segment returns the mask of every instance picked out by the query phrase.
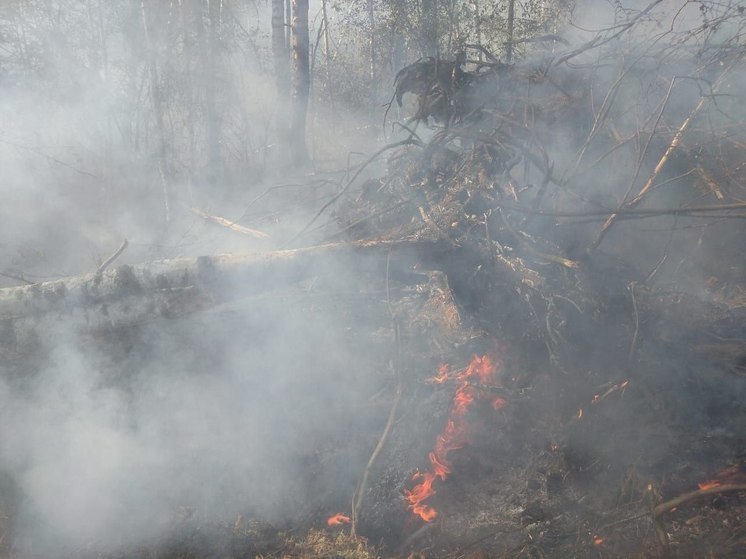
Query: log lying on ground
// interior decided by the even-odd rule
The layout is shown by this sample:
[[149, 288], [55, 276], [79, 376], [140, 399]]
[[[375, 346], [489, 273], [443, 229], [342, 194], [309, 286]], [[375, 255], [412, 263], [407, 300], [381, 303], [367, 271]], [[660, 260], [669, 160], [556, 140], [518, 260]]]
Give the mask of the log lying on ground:
[[349, 281], [349, 273], [358, 273], [365, 270], [386, 273], [386, 259], [392, 252], [396, 253], [394, 270], [413, 265], [423, 255], [431, 258], [444, 250], [443, 244], [430, 241], [380, 241], [334, 244], [307, 248], [252, 254], [207, 256], [157, 261], [131, 266], [126, 265], [95, 273], [31, 285], [0, 289], [0, 345], [14, 344], [19, 336], [47, 320], [82, 319], [86, 327], [125, 326], [146, 318], [183, 316], [232, 298], [256, 294], [320, 275], [331, 282]]
[[[0, 348], [13, 348], [22, 353], [27, 341], [43, 335], [45, 325], [54, 324], [65, 328], [89, 331], [130, 326], [145, 321], [186, 316], [223, 302], [265, 293], [311, 278], [319, 278], [318, 284], [333, 290], [357, 281], [365, 272], [394, 277], [410, 273], [415, 264], [426, 270], [438, 270], [444, 273], [458, 298], [488, 310], [492, 316], [501, 316], [511, 329], [524, 333], [530, 328], [543, 331], [551, 354], [560, 351], [564, 345], [555, 331], [561, 324], [594, 323], [599, 313], [604, 314], [604, 302], [593, 296], [593, 289], [578, 289], [576, 278], [569, 284], [549, 286], [538, 273], [526, 266], [520, 258], [497, 254], [467, 246], [455, 246], [447, 241], [402, 240], [398, 241], [365, 241], [324, 245], [307, 248], [241, 255], [220, 255], [157, 261], [32, 285], [0, 289]], [[692, 314], [689, 299], [661, 302], [655, 292], [640, 290], [637, 294], [640, 311], [648, 322], [657, 316], [667, 324], [689, 324], [669, 318]], [[717, 333], [732, 327], [733, 313], [699, 301], [697, 328]], [[478, 268], [489, 269], [490, 280], [481, 286], [470, 280]], [[670, 332], [671, 326], [655, 331], [659, 337], [680, 339], [686, 332]], [[572, 300], [569, 315], [561, 310], [563, 301]]]

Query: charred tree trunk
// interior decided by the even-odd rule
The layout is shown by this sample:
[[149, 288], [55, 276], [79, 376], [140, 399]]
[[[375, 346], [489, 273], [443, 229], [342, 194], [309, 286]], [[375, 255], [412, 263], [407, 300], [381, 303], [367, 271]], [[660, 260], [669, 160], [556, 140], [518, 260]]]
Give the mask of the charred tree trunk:
[[292, 60], [293, 64], [292, 101], [290, 129], [290, 140], [291, 156], [294, 166], [301, 167], [307, 164], [309, 160], [306, 143], [306, 123], [310, 84], [309, 47], [308, 8], [308, 0], [292, 0]]

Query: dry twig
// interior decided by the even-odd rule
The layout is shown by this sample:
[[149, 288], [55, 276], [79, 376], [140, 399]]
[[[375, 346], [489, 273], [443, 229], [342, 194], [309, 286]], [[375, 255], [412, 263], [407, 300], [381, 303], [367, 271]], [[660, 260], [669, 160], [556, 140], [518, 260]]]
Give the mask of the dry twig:
[[420, 142], [412, 138], [407, 139], [384, 146], [376, 152], [361, 165], [345, 186], [326, 203], [321, 207], [313, 218], [297, 233], [282, 246], [286, 247], [289, 246], [311, 227], [322, 214], [333, 204], [347, 192], [356, 179], [368, 165], [376, 159], [383, 153], [391, 149], [408, 145], [417, 145], [421, 146]]
[[209, 214], [197, 208], [189, 208], [195, 214], [209, 222], [222, 226], [236, 232], [258, 238], [269, 238], [268, 234], [259, 230], [250, 228], [239, 224], [219, 216]]
[[[702, 95], [695, 106], [676, 131], [669, 145], [648, 178], [638, 194], [632, 200], [623, 202], [620, 208], [628, 209], [633, 208], [641, 202], [646, 195], [653, 187], [655, 181], [667, 163], [675, 149], [680, 145], [684, 135], [693, 120], [697, 117], [704, 107], [707, 100], [716, 93], [719, 86], [728, 72], [729, 68], [728, 66], [720, 75], [713, 86], [710, 95]], [[591, 246], [591, 250], [597, 248], [603, 240], [609, 229], [615, 222], [618, 214], [614, 213], [607, 219], [595, 241]]]
[[389, 284], [390, 269], [390, 260], [391, 252], [388, 253], [386, 265], [386, 287], [388, 306], [391, 314], [395, 345], [395, 353], [393, 363], [393, 371], [397, 383], [396, 390], [385, 427], [373, 452], [370, 457], [352, 500], [352, 516], [351, 531], [352, 537], [356, 536], [357, 522], [365, 493], [370, 472], [376, 460], [384, 446], [393, 427], [401, 397], [403, 393], [403, 384], [399, 365], [400, 355], [400, 336], [399, 323], [391, 304]]
[[105, 270], [124, 252], [128, 245], [128, 240], [125, 238], [119, 248], [108, 258], [99, 266], [96, 272], [98, 274], [102, 273]]

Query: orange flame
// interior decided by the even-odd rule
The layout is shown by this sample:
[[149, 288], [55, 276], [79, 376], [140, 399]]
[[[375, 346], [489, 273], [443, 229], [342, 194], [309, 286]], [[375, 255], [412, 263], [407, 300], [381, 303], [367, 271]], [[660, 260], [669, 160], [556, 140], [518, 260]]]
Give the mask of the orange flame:
[[494, 398], [492, 402], [492, 406], [495, 411], [502, 409], [507, 403], [507, 400], [499, 396], [495, 398]]
[[593, 541], [594, 545], [602, 545], [604, 542], [605, 541], [603, 537], [598, 536], [594, 536]]
[[[471, 406], [477, 399], [483, 398], [483, 392], [477, 386], [495, 386], [497, 366], [489, 355], [475, 356], [464, 371], [451, 372], [449, 366], [444, 364], [439, 367], [438, 375], [429, 381], [435, 384], [443, 384], [450, 379], [459, 383], [454, 396], [447, 420], [442, 432], [437, 436], [434, 450], [429, 453], [430, 469], [423, 473], [416, 471], [412, 479], [416, 484], [412, 489], [403, 491], [409, 504], [408, 508], [416, 515], [426, 522], [430, 522], [437, 517], [439, 511], [423, 502], [437, 493], [433, 486], [436, 480], [444, 481], [452, 471], [452, 466], [448, 456], [451, 451], [460, 449], [467, 445], [469, 436], [468, 422], [466, 417]], [[503, 397], [492, 398], [492, 407], [496, 410], [502, 408], [507, 402]]]
[[698, 488], [701, 490], [706, 490], [731, 484], [742, 484], [746, 483], [746, 467], [742, 466], [729, 466], [719, 471], [712, 479], [698, 483]]
[[350, 517], [340, 513], [337, 513], [327, 519], [327, 523], [329, 527], [338, 526], [338, 525], [350, 523], [351, 521]]
[[427, 381], [436, 384], [441, 384], [445, 383], [448, 379], [449, 366], [446, 364], [441, 364], [438, 369], [438, 375], [435, 377], [433, 377]]

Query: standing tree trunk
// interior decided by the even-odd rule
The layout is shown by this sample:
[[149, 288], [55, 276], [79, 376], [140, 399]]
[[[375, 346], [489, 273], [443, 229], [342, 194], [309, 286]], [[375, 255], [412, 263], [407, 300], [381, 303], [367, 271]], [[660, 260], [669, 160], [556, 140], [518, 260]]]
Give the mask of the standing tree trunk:
[[[473, 5], [475, 19], [474, 20], [476, 39], [478, 45], [482, 46], [482, 37], [481, 16], [479, 2], [479, 0], [474, 0]], [[483, 58], [483, 52], [480, 50], [478, 50], [478, 60], [481, 62]]]
[[291, 48], [291, 30], [290, 26], [291, 14], [291, 0], [284, 0], [285, 9], [284, 10], [285, 15], [284, 17], [286, 24], [285, 29], [286, 51], [289, 52]]
[[325, 60], [326, 80], [327, 89], [329, 97], [331, 109], [335, 112], [334, 86], [331, 74], [331, 59], [330, 48], [329, 29], [327, 9], [327, 0], [322, 0], [322, 21], [324, 33]]
[[[188, 191], [191, 196], [191, 190], [194, 178], [196, 166], [195, 129], [195, 80], [193, 62], [194, 58], [192, 28], [190, 24], [190, 16], [195, 15], [190, 10], [192, 7], [185, 2], [180, 3], [180, 9], [182, 29], [182, 39], [183, 63], [185, 71], [186, 81], [185, 99], [187, 113], [186, 124], [188, 143], [188, 152], [187, 165], [189, 170], [187, 178]], [[201, 17], [201, 13], [196, 15]]]
[[423, 56], [439, 57], [438, 42], [438, 27], [437, 23], [438, 7], [438, 0], [421, 0], [421, 16], [420, 29], [422, 45], [422, 52]]
[[515, 0], [509, 0], [508, 7], [507, 32], [506, 51], [506, 63], [511, 64], [513, 60], [514, 31], [515, 19]]
[[277, 137], [277, 143], [282, 151], [288, 148], [288, 131], [290, 123], [287, 115], [288, 95], [290, 88], [290, 68], [286, 37], [285, 0], [272, 0], [272, 17], [271, 21], [272, 33], [272, 47], [275, 75], [276, 97], [277, 104], [275, 112], [275, 125]]
[[223, 177], [222, 161], [220, 151], [220, 123], [216, 105], [216, 71], [219, 27], [220, 23], [220, 3], [216, 0], [208, 0], [208, 19], [209, 29], [207, 39], [207, 50], [205, 74], [206, 79], [205, 102], [206, 131], [208, 158], [208, 183], [216, 184], [222, 181]]
[[222, 177], [222, 163], [220, 155], [220, 126], [216, 103], [216, 65], [217, 36], [219, 21], [219, 3], [215, 0], [208, 0], [207, 29], [205, 25], [204, 0], [190, 0], [193, 15], [197, 49], [199, 54], [199, 65], [197, 86], [202, 93], [203, 122], [205, 137], [203, 146], [205, 150], [206, 160], [206, 180], [208, 184], [217, 184]]
[[376, 106], [377, 92], [376, 67], [376, 62], [375, 39], [376, 34], [375, 29], [374, 6], [373, 0], [368, 0], [367, 9], [368, 9], [369, 39], [369, 61], [370, 65], [369, 70], [370, 94], [370, 104], [372, 110]]
[[169, 224], [171, 217], [171, 176], [168, 159], [168, 144], [164, 121], [164, 105], [160, 85], [160, 80], [156, 60], [155, 47], [151, 33], [150, 15], [146, 4], [147, 0], [142, 0], [140, 5], [149, 73], [150, 83], [150, 89], [158, 138], [158, 166], [163, 191], [164, 219], [165, 224]]
[[308, 13], [309, 9], [308, 0], [292, 0], [292, 59], [293, 65], [292, 100], [290, 130], [290, 145], [292, 162], [297, 168], [306, 165], [309, 159], [306, 144], [306, 122], [310, 85]]

